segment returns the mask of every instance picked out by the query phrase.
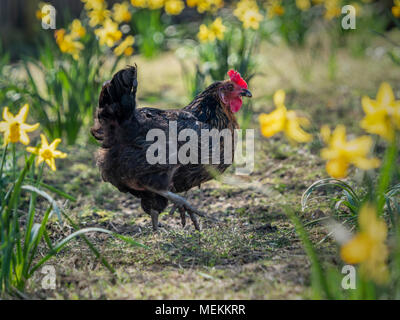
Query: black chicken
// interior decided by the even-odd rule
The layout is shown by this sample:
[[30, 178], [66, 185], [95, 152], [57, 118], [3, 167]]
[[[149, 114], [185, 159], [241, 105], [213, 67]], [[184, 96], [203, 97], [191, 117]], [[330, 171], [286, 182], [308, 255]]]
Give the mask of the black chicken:
[[[137, 66], [131, 66], [120, 71], [113, 76], [112, 80], [105, 83], [102, 88], [99, 99], [99, 105], [95, 114], [95, 121], [91, 133], [102, 144], [97, 154], [97, 164], [100, 169], [103, 180], [109, 182], [115, 186], [122, 192], [128, 192], [137, 197], [141, 198], [141, 205], [144, 211], [151, 216], [154, 231], [158, 229], [158, 216], [167, 206], [169, 201], [173, 202], [180, 212], [182, 224], [185, 225], [185, 214], [188, 213], [196, 229], [200, 229], [195, 215], [206, 216], [193, 207], [182, 197], [175, 193], [184, 192], [213, 178], [213, 171], [224, 172], [230, 164], [223, 161], [224, 149], [222, 143], [220, 150], [221, 160], [219, 164], [203, 165], [205, 164], [181, 163], [149, 164], [146, 157], [147, 148], [155, 142], [145, 140], [150, 129], [159, 129], [163, 131], [168, 140], [170, 121], [176, 121], [178, 135], [183, 129], [192, 129], [200, 136], [202, 129], [228, 129], [234, 136], [234, 129], [239, 128], [233, 112], [238, 112], [242, 104], [242, 96], [252, 96], [240, 74], [232, 70], [229, 72], [230, 80], [220, 81], [214, 83], [196, 97], [188, 106], [180, 110], [162, 110], [154, 108], [136, 108], [137, 72]], [[199, 156], [202, 148], [208, 148], [212, 151], [211, 144], [206, 145], [198, 142]], [[187, 141], [177, 141], [177, 150]]]

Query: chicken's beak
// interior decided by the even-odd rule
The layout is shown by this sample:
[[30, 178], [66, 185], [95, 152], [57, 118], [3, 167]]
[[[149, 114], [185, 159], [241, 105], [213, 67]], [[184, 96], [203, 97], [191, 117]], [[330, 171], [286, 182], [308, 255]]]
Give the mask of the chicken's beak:
[[242, 91], [240, 93], [241, 96], [249, 97], [250, 98], [252, 97], [252, 93], [248, 90], [246, 89], [242, 89]]

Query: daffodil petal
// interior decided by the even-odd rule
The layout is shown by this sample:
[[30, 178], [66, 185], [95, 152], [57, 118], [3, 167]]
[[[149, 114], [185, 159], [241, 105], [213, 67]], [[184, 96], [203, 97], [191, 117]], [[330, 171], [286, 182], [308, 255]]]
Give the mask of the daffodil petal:
[[52, 152], [54, 153], [53, 154], [55, 158], [58, 158], [62, 159], [67, 157], [67, 154], [57, 150], [56, 150]]
[[30, 141], [29, 137], [26, 133], [25, 131], [21, 131], [20, 134], [19, 140], [22, 144], [27, 145], [31, 142]]
[[366, 115], [370, 114], [376, 112], [377, 110], [378, 109], [376, 104], [373, 100], [366, 96], [365, 95], [362, 99], [362, 107]]
[[48, 141], [44, 134], [40, 134], [41, 142], [41, 148], [47, 148], [48, 146]]
[[332, 144], [334, 145], [343, 144], [346, 140], [346, 127], [343, 125], [338, 125], [335, 129], [332, 134]]
[[331, 131], [328, 125], [323, 125], [321, 128], [320, 133], [323, 141], [327, 144], [329, 144], [330, 139], [331, 135]]
[[3, 119], [7, 122], [9, 122], [14, 121], [14, 117], [9, 111], [8, 107], [4, 107], [3, 112]]
[[0, 121], [0, 132], [5, 132], [8, 128], [9, 126], [7, 122], [2, 121], [1, 123]]
[[56, 138], [49, 146], [50, 149], [54, 151], [61, 142], [62, 140], [60, 138]]
[[369, 238], [364, 234], [358, 234], [351, 240], [342, 247], [340, 253], [343, 261], [349, 264], [357, 264], [367, 260], [370, 254], [371, 248], [371, 244]]
[[48, 163], [52, 171], [56, 171], [55, 159], [53, 158], [48, 161], [46, 159], [46, 163]]
[[280, 89], [281, 90], [276, 91], [273, 97], [274, 104], [278, 107], [281, 106], [283, 106], [285, 101], [285, 97], [286, 95], [284, 90]]
[[31, 125], [24, 123], [23, 122], [20, 126], [21, 130], [28, 132], [31, 132], [36, 130], [41, 125], [38, 123]]
[[379, 89], [377, 96], [377, 101], [378, 101], [380, 105], [385, 106], [390, 105], [395, 99], [395, 97], [392, 89], [389, 83], [385, 82], [383, 83], [382, 83]]
[[367, 170], [374, 169], [380, 166], [380, 160], [376, 158], [366, 159], [368, 158], [357, 158], [352, 161], [354, 164], [354, 165], [363, 170]]
[[287, 120], [287, 124], [285, 132], [286, 133], [288, 137], [297, 142], [302, 143], [308, 142], [312, 140], [312, 135], [311, 135], [306, 132], [300, 127], [300, 122], [299, 124], [298, 119]]
[[28, 115], [29, 109], [29, 105], [27, 104], [25, 104], [19, 111], [15, 118], [16, 121], [20, 123], [24, 123], [26, 120]]
[[349, 164], [345, 161], [340, 159], [335, 159], [327, 162], [326, 167], [326, 169], [329, 175], [334, 178], [339, 179], [345, 178], [347, 175], [348, 168]]
[[38, 148], [34, 147], [28, 147], [26, 148], [27, 152], [29, 152], [34, 154], [38, 154]]
[[270, 137], [281, 131], [283, 131], [286, 119], [285, 120], [285, 115], [286, 111], [281, 108], [279, 108], [268, 114], [261, 114], [259, 118], [261, 129], [262, 134], [266, 137]]
[[39, 165], [43, 162], [44, 162], [45, 159], [43, 157], [39, 156], [38, 155], [36, 165], [38, 166]]

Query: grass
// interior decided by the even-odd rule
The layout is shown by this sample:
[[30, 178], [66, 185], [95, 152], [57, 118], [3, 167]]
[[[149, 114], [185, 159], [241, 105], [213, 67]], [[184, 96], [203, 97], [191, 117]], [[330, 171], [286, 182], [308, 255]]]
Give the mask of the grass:
[[[284, 211], [284, 205], [290, 205], [304, 223], [329, 215], [332, 211], [326, 201], [313, 201], [305, 212], [301, 213], [301, 195], [308, 186], [317, 179], [325, 178], [324, 163], [318, 156], [318, 141], [306, 146], [291, 147], [282, 136], [266, 140], [257, 133], [255, 172], [243, 182], [230, 185], [215, 180], [204, 184], [201, 190], [195, 189], [188, 193], [189, 201], [220, 220], [220, 225], [201, 219], [202, 232], [195, 232], [191, 223], [183, 230], [178, 215], [172, 217], [165, 213], [159, 219], [164, 226], [158, 233], [153, 233], [149, 217], [140, 209], [140, 201], [128, 195], [120, 193], [110, 185], [102, 183], [94, 161], [95, 146], [74, 146], [67, 150], [69, 158], [60, 163], [58, 172], [51, 179], [52, 184], [77, 197], [78, 202], [68, 205], [69, 212], [82, 227], [102, 227], [129, 236], [152, 249], [133, 248], [119, 240], [98, 234], [89, 234], [88, 238], [98, 247], [117, 272], [117, 277], [113, 277], [89, 252], [82, 240], [70, 245], [47, 263], [55, 266], [57, 274], [57, 289], [53, 291], [40, 289], [40, 272], [30, 283], [28, 294], [33, 297], [64, 299], [285, 299], [310, 298], [310, 263], [294, 230]], [[344, 123], [353, 134], [359, 134], [357, 122], [362, 118], [361, 95], [374, 96], [381, 81], [389, 81], [398, 91], [398, 72], [388, 58], [353, 57], [344, 48], [338, 51], [338, 68], [335, 79], [329, 79], [328, 55], [321, 54], [321, 58], [310, 63], [309, 80], [304, 80], [295, 61], [307, 56], [306, 50], [293, 52], [283, 46], [263, 45], [259, 59], [262, 76], [255, 77], [252, 86], [255, 111], [269, 111], [273, 108], [271, 97], [275, 89], [284, 88], [288, 93], [288, 105], [301, 110], [313, 121], [312, 133], [322, 124]], [[171, 53], [165, 53], [152, 62], [135, 56], [125, 64], [137, 62], [139, 66], [139, 106], [182, 107], [186, 101], [178, 62]], [[319, 243], [328, 233], [319, 224], [311, 224], [307, 229], [322, 261], [336, 265], [341, 264], [335, 253], [335, 244], [329, 240]], [[51, 237], [60, 239], [72, 233], [67, 223], [61, 227], [54, 219]], [[372, 51], [384, 45], [378, 38], [373, 45]], [[256, 114], [251, 127], [258, 128]], [[321, 191], [317, 193], [320, 200], [327, 195]], [[233, 174], [231, 169], [225, 176]]]

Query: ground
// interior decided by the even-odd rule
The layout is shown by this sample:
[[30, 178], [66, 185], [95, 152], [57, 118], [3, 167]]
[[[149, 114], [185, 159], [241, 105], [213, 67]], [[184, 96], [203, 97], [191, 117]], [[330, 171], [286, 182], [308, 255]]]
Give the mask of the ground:
[[[94, 161], [95, 145], [86, 143], [67, 149], [69, 156], [65, 161], [58, 162], [59, 170], [49, 178], [56, 186], [77, 197], [77, 203], [66, 203], [67, 211], [82, 227], [99, 226], [133, 238], [150, 248], [136, 248], [102, 234], [90, 234], [90, 238], [118, 272], [114, 278], [93, 255], [82, 240], [73, 241], [49, 263], [56, 267], [57, 289], [53, 291], [40, 289], [39, 275], [30, 281], [30, 295], [42, 298], [73, 299], [292, 299], [306, 299], [311, 297], [309, 273], [310, 263], [284, 210], [285, 205], [290, 205], [305, 223], [333, 213], [323, 193], [302, 213], [300, 206], [301, 195], [312, 182], [327, 176], [319, 152], [322, 145], [315, 134], [322, 124], [345, 124], [352, 134], [361, 134], [358, 123], [362, 117], [361, 98], [365, 94], [374, 97], [381, 81], [388, 81], [398, 90], [398, 71], [379, 50], [385, 43], [379, 38], [366, 56], [354, 56], [348, 50], [340, 49], [337, 54], [337, 71], [333, 76], [328, 66], [329, 50], [322, 49], [317, 58], [311, 56], [306, 49], [291, 50], [283, 45], [263, 45], [258, 59], [260, 72], [251, 84], [255, 111], [251, 127], [256, 129], [256, 165], [253, 173], [246, 177], [235, 177], [233, 167], [218, 181], [212, 181], [188, 193], [189, 202], [221, 221], [216, 223], [200, 218], [202, 231], [197, 233], [190, 222], [182, 229], [178, 213], [170, 217], [166, 211], [160, 218], [163, 227], [156, 233], [152, 231], [150, 218], [141, 210], [139, 200], [119, 192], [113, 186], [102, 182]], [[139, 106], [177, 107], [188, 103], [181, 80], [181, 69], [173, 53], [166, 53], [151, 62], [134, 56], [129, 63], [137, 62], [139, 67]], [[314, 143], [298, 146], [290, 145], [281, 134], [269, 140], [261, 137], [258, 129], [257, 116], [261, 111], [268, 112], [273, 109], [271, 97], [276, 89], [286, 89], [288, 108], [299, 110], [312, 121], [311, 131], [315, 137]], [[326, 232], [322, 226], [313, 223], [307, 229], [325, 262], [339, 265], [335, 243], [325, 239]], [[73, 231], [67, 222], [62, 227], [54, 220], [52, 236], [53, 240], [61, 239]]]

